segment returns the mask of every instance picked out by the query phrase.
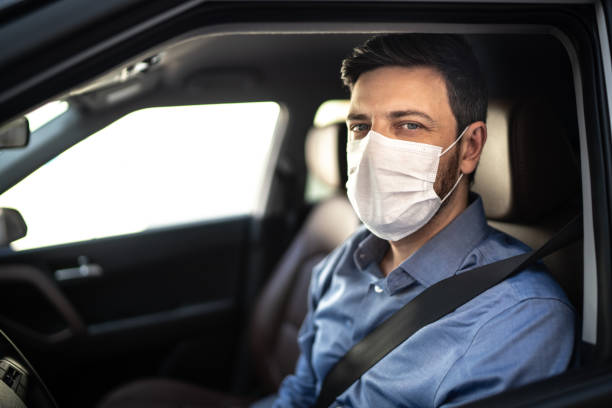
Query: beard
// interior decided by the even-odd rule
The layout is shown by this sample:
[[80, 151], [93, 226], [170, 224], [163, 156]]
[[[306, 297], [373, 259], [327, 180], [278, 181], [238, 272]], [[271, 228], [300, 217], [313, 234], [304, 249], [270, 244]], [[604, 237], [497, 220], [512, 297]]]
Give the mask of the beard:
[[[459, 171], [459, 167], [460, 143], [455, 146], [454, 152], [444, 166], [440, 162], [440, 167], [438, 172], [438, 176], [434, 184], [434, 190], [440, 199], [443, 199], [452, 190], [460, 176]], [[438, 212], [450, 202], [455, 191], [443, 202], [438, 210]]]

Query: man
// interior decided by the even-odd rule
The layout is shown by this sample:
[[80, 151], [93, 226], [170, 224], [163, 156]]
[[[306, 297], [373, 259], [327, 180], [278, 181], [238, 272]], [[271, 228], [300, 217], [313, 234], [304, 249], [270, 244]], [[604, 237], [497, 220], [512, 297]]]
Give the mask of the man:
[[[377, 36], [358, 48], [342, 63], [342, 78], [352, 93], [348, 118], [349, 140], [347, 148], [349, 175], [347, 190], [350, 202], [365, 225], [314, 269], [310, 288], [309, 311], [298, 336], [301, 352], [295, 374], [284, 379], [274, 407], [312, 407], [329, 370], [351, 347], [418, 294], [444, 278], [527, 251], [527, 247], [511, 237], [487, 226], [480, 198], [468, 190], [486, 140], [486, 89], [476, 59], [467, 43], [459, 36], [414, 34]], [[570, 360], [573, 346], [574, 312], [566, 296], [540, 264], [505, 280], [436, 322], [421, 329], [366, 372], [336, 399], [337, 406], [366, 407], [451, 407], [564, 371]]]

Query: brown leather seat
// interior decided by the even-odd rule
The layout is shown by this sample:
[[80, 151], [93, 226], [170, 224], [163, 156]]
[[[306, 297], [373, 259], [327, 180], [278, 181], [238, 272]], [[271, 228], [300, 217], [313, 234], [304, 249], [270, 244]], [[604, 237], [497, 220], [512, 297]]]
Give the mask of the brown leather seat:
[[[576, 151], [571, 145], [569, 136], [573, 130], [572, 123], [563, 117], [563, 106], [544, 99], [533, 98], [514, 101], [490, 101], [487, 121], [488, 137], [475, 178], [472, 190], [481, 195], [489, 224], [521, 240], [533, 248], [541, 246], [580, 211], [581, 195], [579, 162]], [[544, 259], [550, 271], [559, 282], [574, 305], [580, 310], [582, 266], [581, 246], [577, 243]]]
[[[262, 392], [274, 393], [285, 376], [293, 372], [299, 353], [297, 342], [297, 333], [306, 313], [308, 287], [313, 266], [339, 245], [355, 230], [359, 223], [345, 195], [340, 193], [322, 201], [314, 206], [297, 235], [280, 261], [258, 298], [251, 321], [250, 332], [251, 355]], [[182, 406], [199, 407], [241, 407], [249, 405], [250, 400], [207, 390], [203, 388], [169, 379], [149, 379], [134, 382], [121, 387], [107, 396], [99, 406], [107, 408], [148, 407], [158, 408]], [[343, 163], [345, 159], [346, 127], [341, 123], [320, 128], [313, 128], [307, 137], [306, 160], [311, 172], [331, 188], [341, 191], [346, 167]]]

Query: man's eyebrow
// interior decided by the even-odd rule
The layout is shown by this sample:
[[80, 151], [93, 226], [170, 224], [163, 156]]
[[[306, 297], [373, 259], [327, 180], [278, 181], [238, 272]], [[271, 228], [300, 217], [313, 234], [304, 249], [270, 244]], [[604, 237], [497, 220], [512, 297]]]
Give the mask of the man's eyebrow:
[[347, 120], [366, 120], [370, 118], [365, 114], [359, 113], [349, 113], [347, 117]]
[[[436, 121], [424, 112], [413, 110], [404, 110], [400, 111], [393, 111], [388, 113], [387, 117], [391, 119], [396, 119], [407, 116], [418, 116], [426, 120], [432, 124], [436, 124]], [[368, 120], [369, 116], [365, 114], [361, 113], [349, 113], [347, 116], [347, 121], [351, 121]]]
[[413, 110], [404, 110], [402, 111], [394, 111], [390, 112], [387, 114], [388, 118], [393, 119], [397, 119], [406, 116], [418, 116], [428, 121], [432, 124], [436, 124], [436, 121], [424, 112]]

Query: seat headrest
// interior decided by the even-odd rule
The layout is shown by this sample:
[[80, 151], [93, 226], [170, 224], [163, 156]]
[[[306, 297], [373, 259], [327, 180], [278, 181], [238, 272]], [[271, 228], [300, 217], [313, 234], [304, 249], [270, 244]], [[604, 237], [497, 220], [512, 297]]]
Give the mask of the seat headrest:
[[580, 177], [578, 161], [569, 142], [567, 126], [559, 108], [540, 98], [513, 102], [501, 101], [492, 101], [489, 105], [487, 121], [488, 136], [475, 177], [472, 189], [482, 196], [486, 214], [489, 219], [512, 222], [529, 222], [554, 211], [567, 202], [577, 199], [580, 189]]
[[335, 189], [343, 189], [346, 183], [347, 173], [346, 155], [347, 129], [345, 123], [336, 123], [321, 127], [312, 127], [306, 136], [305, 151], [306, 164], [310, 172], [321, 181]]

